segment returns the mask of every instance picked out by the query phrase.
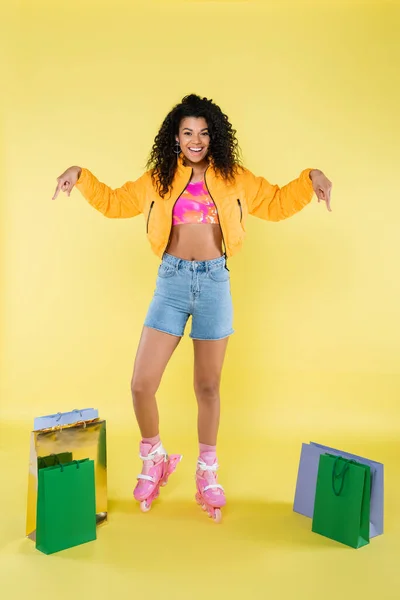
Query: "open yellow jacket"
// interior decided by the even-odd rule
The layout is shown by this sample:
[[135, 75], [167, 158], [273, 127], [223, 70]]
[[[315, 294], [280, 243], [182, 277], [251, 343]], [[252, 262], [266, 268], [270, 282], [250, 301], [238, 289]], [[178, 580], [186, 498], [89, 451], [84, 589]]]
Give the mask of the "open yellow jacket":
[[[233, 183], [228, 183], [219, 176], [210, 164], [205, 175], [205, 182], [217, 209], [227, 258], [233, 256], [241, 249], [245, 235], [246, 221], [248, 214], [270, 221], [278, 221], [289, 217], [298, 212], [311, 201], [313, 194], [312, 182], [309, 176], [311, 169], [304, 170], [297, 179], [280, 188], [271, 184], [265, 179], [254, 175], [246, 169], [240, 167]], [[168, 244], [171, 232], [173, 206], [191, 179], [192, 169], [185, 166], [180, 156], [176, 173], [169, 194], [163, 198], [159, 196], [151, 180], [151, 171], [147, 171], [136, 182], [128, 182], [120, 188], [112, 189], [102, 183], [87, 169], [83, 169], [76, 187], [93, 207], [109, 218], [128, 218], [143, 214], [145, 219], [147, 236], [154, 253], [161, 258]]]

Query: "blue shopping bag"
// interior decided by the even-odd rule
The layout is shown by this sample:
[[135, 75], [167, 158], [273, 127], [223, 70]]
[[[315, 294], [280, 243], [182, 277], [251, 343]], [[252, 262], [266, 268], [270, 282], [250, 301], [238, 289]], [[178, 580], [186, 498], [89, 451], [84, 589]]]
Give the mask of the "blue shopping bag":
[[370, 538], [383, 534], [384, 528], [384, 465], [378, 462], [312, 442], [309, 444], [303, 444], [302, 447], [296, 487], [293, 510], [298, 513], [313, 519], [316, 486], [320, 456], [327, 453], [350, 460], [355, 460], [360, 463], [370, 467], [371, 479], [370, 514]]
[[90, 421], [98, 418], [98, 410], [93, 408], [87, 408], [83, 409], [75, 409], [71, 411], [62, 413], [61, 412], [54, 414], [38, 417], [34, 419], [34, 425], [33, 430], [36, 431], [69, 425], [72, 425], [79, 422]]

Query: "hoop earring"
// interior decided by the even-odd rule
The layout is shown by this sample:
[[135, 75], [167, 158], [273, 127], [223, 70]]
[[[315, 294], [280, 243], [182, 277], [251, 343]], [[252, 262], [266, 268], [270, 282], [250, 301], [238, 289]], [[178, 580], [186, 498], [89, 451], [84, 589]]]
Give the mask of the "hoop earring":
[[176, 153], [179, 157], [179, 155], [181, 152], [181, 148], [179, 142], [176, 142], [175, 144], [174, 151], [173, 149], [174, 153]]

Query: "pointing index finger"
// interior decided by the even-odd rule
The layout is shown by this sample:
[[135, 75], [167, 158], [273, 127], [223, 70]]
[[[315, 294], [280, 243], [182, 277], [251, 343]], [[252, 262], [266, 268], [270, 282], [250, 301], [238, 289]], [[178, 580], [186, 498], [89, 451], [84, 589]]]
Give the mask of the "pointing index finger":
[[331, 206], [331, 190], [329, 187], [326, 193], [326, 203], [327, 209], [330, 213], [332, 211]]
[[58, 183], [54, 194], [52, 199], [55, 200], [57, 197], [59, 193], [62, 186], [61, 181], [58, 181]]

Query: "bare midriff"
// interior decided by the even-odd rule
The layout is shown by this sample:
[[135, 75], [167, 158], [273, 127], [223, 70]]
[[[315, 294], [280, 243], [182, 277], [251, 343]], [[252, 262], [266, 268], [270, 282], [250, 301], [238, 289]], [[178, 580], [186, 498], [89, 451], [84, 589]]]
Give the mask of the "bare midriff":
[[176, 225], [172, 227], [171, 236], [166, 252], [171, 255], [189, 261], [203, 261], [210, 260], [221, 257], [223, 253], [222, 235], [220, 225], [216, 224], [192, 223], [190, 224]]

